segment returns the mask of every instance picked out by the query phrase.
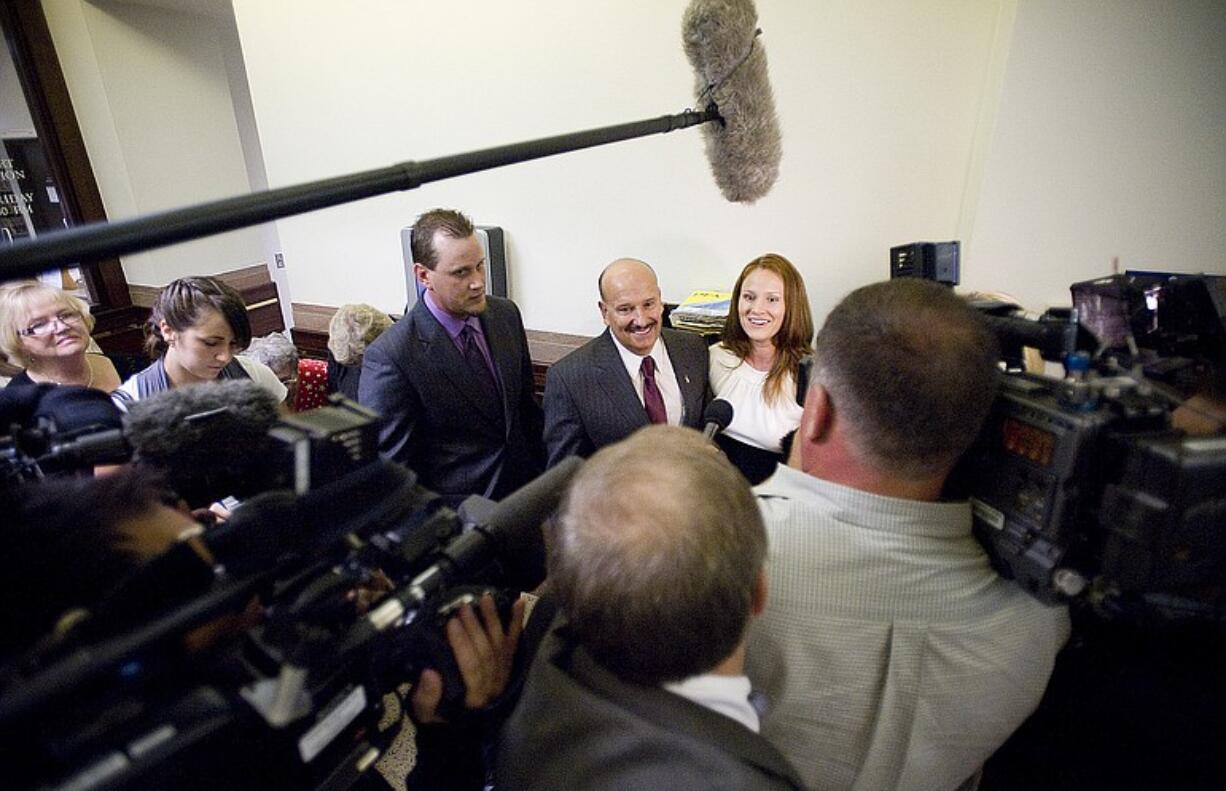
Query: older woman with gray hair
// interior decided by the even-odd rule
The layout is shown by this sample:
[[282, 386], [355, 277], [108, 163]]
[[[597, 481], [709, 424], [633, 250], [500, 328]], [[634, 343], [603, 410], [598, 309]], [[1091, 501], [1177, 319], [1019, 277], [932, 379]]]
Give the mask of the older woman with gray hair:
[[272, 370], [282, 384], [286, 386], [288, 393], [286, 399], [287, 404], [293, 405], [298, 375], [299, 354], [293, 343], [283, 334], [275, 332], [265, 336], [253, 338], [247, 349], [241, 353], [245, 357], [259, 361]]
[[257, 360], [268, 366], [287, 389], [286, 405], [298, 412], [309, 410], [326, 404], [329, 391], [326, 367], [324, 361], [301, 358], [293, 342], [284, 334], [275, 332], [265, 336], [253, 339], [244, 356]]
[[357, 303], [341, 305], [332, 317], [329, 327], [328, 347], [331, 355], [328, 365], [328, 382], [332, 390], [356, 401], [363, 357], [367, 347], [393, 324], [392, 320], [387, 314], [368, 304]]
[[281, 333], [274, 332], [266, 336], [255, 338], [243, 354], [247, 356], [258, 360], [268, 366], [284, 384], [288, 378], [295, 376], [299, 355], [298, 351], [290, 339]]

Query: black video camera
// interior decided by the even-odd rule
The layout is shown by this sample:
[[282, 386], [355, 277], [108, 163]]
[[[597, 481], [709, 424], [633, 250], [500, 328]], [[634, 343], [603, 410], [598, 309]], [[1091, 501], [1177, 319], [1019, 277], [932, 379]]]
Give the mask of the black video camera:
[[1136, 605], [1162, 617], [1222, 620], [1226, 593], [1226, 435], [1193, 437], [1171, 427], [1171, 415], [1182, 399], [1175, 388], [1199, 387], [1203, 392], [1219, 392], [1226, 351], [1223, 332], [1226, 303], [1222, 277], [1148, 274], [1119, 276], [1073, 285], [1075, 310], [1035, 322], [1015, 317], [989, 317], [1004, 350], [1038, 346], [1045, 359], [1064, 362], [1065, 377], [1056, 378], [1010, 370], [1001, 374], [1001, 392], [976, 443], [950, 478], [949, 493], [971, 498], [976, 532], [999, 572], [1041, 600], [1052, 602], [1080, 596], [1103, 615]]
[[267, 395], [253, 382], [219, 382], [160, 393], [133, 405], [125, 417], [104, 393], [84, 388], [43, 385], [8, 389], [0, 393], [0, 480], [18, 482], [65, 474], [90, 473], [96, 465], [121, 464], [133, 459], [163, 473], [171, 487], [196, 506], [231, 495], [244, 497], [275, 489], [289, 489], [299, 494], [341, 477], [377, 457], [378, 415], [341, 395], [330, 396], [329, 404], [307, 412], [280, 415]]
[[[156, 611], [152, 621], [87, 631], [88, 639], [27, 656], [0, 672], [0, 741], [7, 748], [6, 783], [12, 787], [151, 788], [283, 787], [348, 788], [366, 773], [398, 732], [398, 690], [428, 665], [444, 673], [444, 711], [459, 712], [464, 690], [442, 634], [444, 622], [458, 605], [502, 588], [531, 589], [544, 575], [540, 525], [554, 509], [579, 460], [560, 465], [497, 504], [475, 496], [453, 511], [402, 466], [364, 456], [373, 415], [339, 405], [343, 412], [308, 413], [273, 429], [296, 462], [292, 482], [309, 472], [310, 487], [300, 495], [283, 488], [249, 498], [226, 525], [203, 534], [219, 563], [209, 589]], [[205, 649], [185, 650], [203, 629], [238, 631]], [[263, 618], [254, 625], [242, 619], [257, 597]], [[513, 599], [504, 596], [495, 600], [505, 621]]]
[[92, 472], [93, 465], [121, 463], [129, 458], [130, 451], [123, 436], [120, 413], [105, 393], [85, 388], [39, 384], [4, 388], [0, 393], [0, 484], [14, 484], [50, 476]]

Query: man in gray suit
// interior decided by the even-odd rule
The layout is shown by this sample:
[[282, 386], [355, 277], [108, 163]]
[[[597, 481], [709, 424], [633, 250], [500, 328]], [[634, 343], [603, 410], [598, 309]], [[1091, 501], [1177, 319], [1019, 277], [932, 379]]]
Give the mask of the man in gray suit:
[[684, 789], [797, 789], [801, 787], [787, 761], [758, 734], [759, 719], [743, 672], [745, 628], [766, 602], [764, 526], [745, 479], [695, 431], [654, 425], [596, 453], [577, 474], [565, 498], [550, 547], [549, 577], [562, 617], [538, 650], [517, 707], [501, 733], [496, 785], [511, 789], [573, 789], [577, 791]]
[[455, 504], [471, 493], [499, 499], [532, 479], [543, 470], [542, 413], [533, 397], [531, 363], [522, 319], [514, 302], [485, 294], [485, 257], [470, 220], [457, 211], [435, 209], [420, 216], [414, 226], [412, 247], [415, 276], [425, 290], [413, 309], [369, 346], [364, 355], [358, 401], [381, 413], [380, 453], [415, 470], [422, 484]]
[[705, 342], [697, 335], [663, 328], [663, 304], [657, 278], [650, 266], [640, 260], [624, 258], [609, 264], [598, 277], [599, 308], [607, 330], [554, 365], [548, 371], [544, 398], [545, 426], [544, 433], [550, 467], [570, 455], [588, 456], [604, 446], [624, 438], [639, 428], [655, 423], [700, 427], [707, 384], [708, 354]]

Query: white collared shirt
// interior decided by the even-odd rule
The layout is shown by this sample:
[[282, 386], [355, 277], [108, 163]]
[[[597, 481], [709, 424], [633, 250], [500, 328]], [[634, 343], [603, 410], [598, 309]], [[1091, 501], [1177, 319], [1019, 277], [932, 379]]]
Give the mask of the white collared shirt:
[[750, 680], [745, 675], [731, 676], [711, 674], [702, 674], [676, 682], [664, 684], [664, 689], [735, 720], [758, 734], [760, 727], [759, 715], [749, 701], [751, 690]]
[[[658, 337], [649, 355], [654, 359], [656, 368], [656, 382], [663, 399], [669, 425], [682, 425], [685, 416], [682, 396], [676, 375], [663, 340]], [[643, 386], [641, 367], [643, 357], [625, 348], [611, 331], [611, 337], [633, 384], [640, 403], [644, 403]]]
[[754, 489], [767, 531], [770, 590], [765, 612], [750, 625], [745, 672], [772, 703], [761, 733], [790, 760], [807, 788], [841, 791], [878, 791], [882, 789], [952, 789], [970, 777], [1039, 704], [1059, 651], [1070, 633], [1066, 606], [1048, 607], [997, 575], [972, 531], [972, 510], [967, 502], [928, 502], [883, 496], [844, 486], [780, 464], [772, 477]]

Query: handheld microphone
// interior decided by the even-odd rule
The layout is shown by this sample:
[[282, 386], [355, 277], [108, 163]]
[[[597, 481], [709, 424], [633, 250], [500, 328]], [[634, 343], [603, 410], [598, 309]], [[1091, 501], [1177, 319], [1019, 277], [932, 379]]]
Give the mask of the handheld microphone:
[[724, 123], [703, 125], [706, 152], [717, 184], [726, 199], [735, 202], [752, 203], [767, 194], [777, 179], [782, 152], [781, 135], [768, 75], [765, 52], [758, 37], [757, 14], [752, 0], [692, 0], [683, 17], [683, 38], [686, 55], [696, 72], [696, 93], [699, 106], [714, 104]]
[[703, 418], [705, 425], [703, 433], [705, 439], [712, 440], [716, 434], [726, 429], [733, 419], [734, 411], [732, 404], [726, 400], [717, 398], [712, 401], [704, 411]]
[[91, 428], [64, 439], [56, 439], [51, 442], [46, 455], [39, 457], [39, 464], [45, 470], [69, 468], [88, 469], [98, 465], [124, 464], [131, 458], [131, 449], [123, 430], [118, 428], [103, 429]]

